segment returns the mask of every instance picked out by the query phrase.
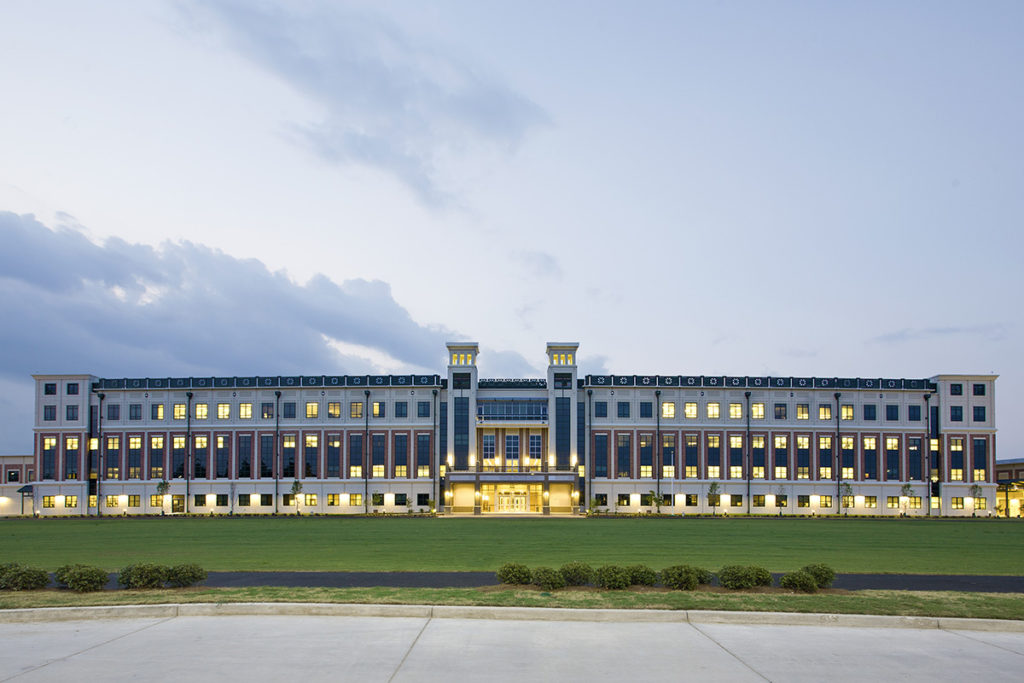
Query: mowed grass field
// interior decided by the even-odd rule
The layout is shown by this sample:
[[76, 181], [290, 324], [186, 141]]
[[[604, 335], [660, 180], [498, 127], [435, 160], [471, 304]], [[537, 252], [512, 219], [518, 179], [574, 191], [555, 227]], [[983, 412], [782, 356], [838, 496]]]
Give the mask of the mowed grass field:
[[951, 520], [631, 518], [615, 519], [358, 518], [305, 516], [260, 518], [186, 518], [0, 519], [0, 562], [19, 562], [52, 570], [64, 564], [79, 562], [116, 570], [135, 562], [179, 563], [192, 561], [211, 571], [490, 571], [511, 560], [533, 566], [558, 566], [573, 559], [599, 565], [644, 563], [656, 569], [683, 562], [714, 570], [726, 564], [757, 564], [774, 571], [789, 571], [813, 562], [823, 562], [843, 573], [1020, 574], [1024, 569], [1024, 523], [1008, 520], [973, 519]]

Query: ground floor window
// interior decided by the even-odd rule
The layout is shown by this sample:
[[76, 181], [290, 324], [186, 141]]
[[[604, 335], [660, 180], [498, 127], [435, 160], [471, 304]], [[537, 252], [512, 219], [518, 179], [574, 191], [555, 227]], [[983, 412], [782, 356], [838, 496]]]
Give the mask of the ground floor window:
[[55, 508], [55, 496], [43, 496], [43, 500], [42, 504], [43, 508]]
[[877, 496], [865, 496], [865, 501], [864, 508], [877, 508]]
[[363, 498], [362, 494], [355, 493], [350, 495], [349, 500], [349, 506], [359, 506], [363, 505]]
[[97, 507], [97, 495], [93, 494], [89, 496], [88, 507], [93, 508]]
[[732, 507], [741, 507], [743, 504], [743, 495], [732, 494], [730, 498], [730, 502]]
[[206, 494], [194, 494], [194, 507], [204, 507], [206, 504]]
[[133, 494], [128, 496], [128, 507], [140, 507], [141, 503], [141, 496], [137, 494]]
[[854, 496], [850, 495], [843, 495], [841, 500], [842, 508], [854, 508]]
[[163, 501], [163, 496], [158, 494], [152, 494], [150, 497], [150, 507], [162, 507]]
[[384, 506], [384, 493], [371, 493], [371, 505], [378, 506]]
[[788, 507], [788, 494], [780, 494], [776, 496], [776, 503], [777, 507], [782, 508]]
[[629, 494], [618, 494], [617, 499], [617, 506], [622, 507], [628, 507], [630, 503], [630, 498]]
[[429, 506], [429, 499], [430, 493], [417, 493], [417, 506]]
[[118, 507], [118, 497], [115, 495], [107, 495], [106, 498], [105, 505], [109, 508]]
[[963, 497], [951, 497], [951, 508], [954, 509], [960, 510], [964, 509], [964, 501]]
[[327, 496], [327, 506], [339, 506], [339, 500], [340, 496], [336, 493], [328, 493]]
[[300, 502], [304, 502], [305, 505], [312, 506], [316, 506], [318, 502], [317, 494], [305, 494]]
[[708, 505], [714, 507], [720, 506], [720, 494], [708, 494], [707, 499], [708, 497]]
[[976, 510], [983, 509], [987, 508], [987, 497], [978, 497], [974, 499], [974, 507]]
[[221, 507], [225, 507], [229, 505], [228, 494], [216, 494], [216, 506]]
[[251, 494], [239, 494], [238, 499], [238, 505], [241, 507], [250, 507]]
[[899, 506], [899, 500], [897, 496], [887, 496], [886, 500], [887, 508], [890, 509], [897, 509]]
[[685, 494], [685, 505], [689, 507], [694, 507], [698, 506], [698, 498], [697, 494]]
[[922, 505], [922, 500], [920, 496], [909, 496], [909, 509], [921, 509]]
[[755, 494], [752, 498], [752, 503], [753, 507], [765, 507], [766, 497], [762, 494]]
[[832, 495], [822, 495], [820, 498], [820, 507], [827, 508], [831, 508], [833, 504], [833, 499]]
[[405, 493], [395, 493], [395, 506], [408, 506], [408, 495]]
[[805, 508], [810, 507], [810, 495], [798, 495], [798, 502], [797, 506], [800, 508]]
[[77, 495], [69, 495], [65, 497], [65, 508], [77, 508], [78, 504]]
[[260, 494], [260, 506], [268, 507], [273, 505], [273, 494]]

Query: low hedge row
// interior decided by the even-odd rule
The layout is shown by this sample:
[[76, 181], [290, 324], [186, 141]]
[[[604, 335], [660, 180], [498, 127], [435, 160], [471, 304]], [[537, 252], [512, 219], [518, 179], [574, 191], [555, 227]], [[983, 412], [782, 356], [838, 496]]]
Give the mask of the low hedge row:
[[[558, 569], [547, 567], [530, 568], [519, 563], [506, 563], [497, 570], [496, 577], [500, 583], [514, 585], [536, 585], [545, 590], [554, 590], [591, 583], [600, 589], [619, 590], [634, 586], [653, 586], [659, 583], [673, 590], [692, 590], [712, 582], [714, 575], [706, 569], [684, 565], [675, 565], [658, 572], [645, 565], [622, 566], [606, 565], [594, 569], [582, 562], [570, 562]], [[773, 577], [767, 569], [757, 566], [730, 565], [721, 568], [717, 574], [720, 585], [728, 589], [739, 590], [773, 585]], [[781, 577], [779, 586], [803, 592], [812, 592], [831, 586], [836, 572], [827, 565], [813, 564]]]
[[[207, 572], [196, 564], [184, 564], [171, 567], [152, 564], [135, 564], [125, 568], [118, 574], [118, 582], [127, 589], [149, 589], [169, 587], [189, 587], [205, 579]], [[109, 578], [107, 571], [98, 567], [81, 564], [69, 564], [56, 569], [55, 578], [58, 585], [77, 592], [88, 592], [101, 590], [107, 585]], [[11, 563], [0, 565], [0, 590], [22, 591], [46, 588], [50, 582], [48, 573], [42, 569]]]

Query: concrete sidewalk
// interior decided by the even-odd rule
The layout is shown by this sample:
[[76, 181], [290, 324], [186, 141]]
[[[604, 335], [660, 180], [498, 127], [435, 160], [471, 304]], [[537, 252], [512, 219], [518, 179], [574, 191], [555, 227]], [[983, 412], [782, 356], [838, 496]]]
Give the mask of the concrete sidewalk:
[[[742, 613], [770, 623], [742, 623], [741, 613], [483, 609], [416, 606], [274, 605], [169, 605], [116, 610], [98, 608], [78, 613], [33, 609], [37, 619], [13, 623], [18, 613], [27, 618], [29, 610], [9, 610], [0, 626], [0, 681], [172, 679], [176, 680], [315, 681], [324, 680], [397, 681], [651, 680], [796, 681], [905, 679], [935, 681], [972, 679], [1016, 680], [1024, 667], [1024, 623], [1004, 621], [1005, 630], [978, 630], [1001, 624], [968, 620], [916, 620], [859, 616], [845, 622], [830, 615], [789, 615], [785, 617]], [[403, 616], [328, 616], [347, 612], [355, 614], [394, 614]], [[816, 625], [783, 625], [802, 620]], [[37, 620], [76, 616], [68, 621]]]

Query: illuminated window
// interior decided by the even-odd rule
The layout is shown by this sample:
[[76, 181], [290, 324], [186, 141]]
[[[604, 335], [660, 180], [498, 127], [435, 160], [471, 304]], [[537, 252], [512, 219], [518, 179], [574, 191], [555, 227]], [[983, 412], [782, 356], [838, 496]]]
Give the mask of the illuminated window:
[[798, 495], [797, 508], [805, 508], [810, 507], [810, 495]]
[[349, 506], [361, 506], [363, 503], [363, 498], [362, 494], [358, 493], [353, 493], [349, 495]]
[[114, 495], [107, 495], [105, 498], [105, 503], [106, 507], [110, 508], [114, 508], [119, 507], [118, 496]]
[[162, 507], [163, 503], [163, 496], [158, 494], [150, 494], [150, 507]]
[[230, 419], [230, 404], [226, 403], [218, 403], [217, 408], [217, 418], [221, 420]]
[[339, 506], [339, 500], [340, 496], [336, 493], [327, 493], [327, 506]]
[[898, 509], [899, 505], [899, 496], [886, 496], [886, 507], [889, 509]]
[[709, 402], [707, 405], [707, 415], [708, 419], [718, 419], [720, 416], [720, 404], [717, 402]]
[[873, 509], [877, 508], [877, 496], [865, 496], [864, 505], [865, 508], [869, 508]]
[[395, 465], [395, 477], [407, 477], [407, 465]]
[[854, 419], [854, 405], [841, 405], [841, 420], [847, 421]]
[[922, 505], [922, 498], [919, 496], [909, 496], [909, 509], [921, 509]]
[[686, 402], [684, 405], [684, 415], [686, 419], [696, 419], [698, 411], [698, 404], [695, 402]]
[[199, 420], [203, 420], [207, 419], [208, 415], [208, 404], [204, 403], [195, 403], [195, 419]]
[[314, 419], [318, 417], [319, 411], [319, 403], [314, 401], [312, 402], [306, 402], [306, 419]]
[[964, 458], [963, 453], [963, 438], [950, 438], [951, 461], [950, 478], [951, 481], [962, 481], [964, 472], [963, 463]]
[[831, 412], [831, 406], [828, 404], [819, 404], [819, 420], [831, 420], [832, 417]]
[[[77, 495], [66, 495], [65, 498], [65, 508], [78, 508]], [[982, 498], [977, 500], [983, 500]]]
[[55, 508], [55, 496], [49, 495], [47, 496], [43, 496], [43, 500], [42, 507], [45, 508]]
[[372, 407], [372, 416], [375, 418], [380, 418], [385, 417], [386, 411], [386, 404], [383, 402], [373, 402]]
[[310, 506], [316, 506], [318, 502], [317, 494], [308, 493], [304, 495], [304, 499], [303, 504]]
[[350, 477], [355, 478], [362, 477], [362, 466], [358, 464], [350, 464]]
[[675, 402], [662, 402], [662, 418], [667, 419], [671, 419], [675, 417]]
[[186, 404], [182, 403], [177, 403], [173, 405], [173, 420], [186, 420]]
[[765, 403], [753, 403], [751, 406], [751, 419], [764, 419], [765, 411]]
[[91, 508], [96, 508], [97, 506], [97, 497], [94, 493], [93, 495], [89, 495], [88, 506]]
[[151, 420], [158, 421], [162, 421], [164, 418], [164, 405], [161, 403], [155, 403], [151, 405]]
[[809, 420], [809, 404], [797, 404], [797, 420]]
[[252, 419], [252, 411], [253, 403], [239, 403], [239, 419]]
[[824, 508], [828, 508], [832, 507], [833, 503], [833, 499], [831, 495], [821, 495], [820, 498], [819, 507]]
[[983, 481], [986, 479], [987, 469], [973, 469], [973, 477], [974, 481]]
[[131, 494], [133, 495], [128, 495], [128, 499], [127, 504], [128, 507], [140, 507], [140, 495], [136, 494]]
[[954, 509], [960, 510], [964, 509], [964, 497], [951, 497], [951, 508]]
[[764, 435], [755, 435], [751, 437], [751, 447], [754, 455], [752, 469], [752, 478], [759, 479], [764, 479], [766, 470], [764, 457], [765, 439]]
[[261, 415], [262, 419], [273, 419], [275, 406], [274, 403], [268, 402], [262, 402], [261, 405]]
[[763, 494], [754, 494], [752, 497], [752, 503], [753, 507], [765, 507], [766, 496]]
[[729, 413], [730, 419], [742, 419], [742, 404], [738, 403], [729, 403]]
[[328, 418], [340, 418], [341, 411], [340, 406], [340, 402], [328, 402], [328, 410], [327, 412]]
[[783, 420], [787, 419], [787, 404], [781, 403], [775, 403], [774, 406], [774, 416], [776, 420]]
[[362, 418], [363, 414], [363, 402], [358, 401], [356, 402], [350, 402], [350, 418], [355, 419]]
[[974, 500], [974, 510], [980, 510], [987, 508], [987, 497], [975, 497]]
[[848, 509], [854, 507], [854, 496], [850, 495], [843, 495], [841, 498], [841, 504], [843, 508]]

